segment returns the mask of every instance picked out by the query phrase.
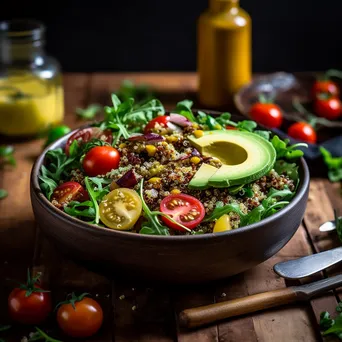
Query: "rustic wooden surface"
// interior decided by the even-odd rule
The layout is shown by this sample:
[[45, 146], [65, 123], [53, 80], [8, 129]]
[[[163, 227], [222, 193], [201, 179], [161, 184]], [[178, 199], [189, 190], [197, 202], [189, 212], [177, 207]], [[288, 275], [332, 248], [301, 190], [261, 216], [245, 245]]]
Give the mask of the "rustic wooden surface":
[[[183, 309], [231, 299], [270, 290], [281, 289], [299, 282], [286, 282], [272, 271], [273, 265], [277, 262], [302, 256], [331, 248], [339, 244], [335, 234], [320, 234], [317, 228], [320, 223], [333, 218], [333, 207], [342, 210], [339, 184], [331, 184], [326, 179], [312, 179], [307, 210], [302, 224], [293, 238], [278, 254], [262, 264], [242, 274], [216, 283], [203, 285], [159, 287], [155, 284], [141, 284], [123, 279], [117, 279], [114, 273], [111, 279], [92, 272], [73, 262], [64, 258], [40, 233], [35, 224], [29, 197], [29, 175], [32, 164], [42, 147], [42, 140], [14, 143], [15, 153], [18, 164], [16, 168], [7, 168], [1, 171], [0, 187], [8, 190], [9, 196], [0, 202], [0, 324], [8, 323], [7, 308], [7, 297], [13, 285], [9, 278], [24, 281], [28, 266], [43, 272], [45, 285], [52, 290], [53, 298], [56, 303], [64, 298], [70, 291], [91, 293], [102, 305], [105, 313], [105, 322], [100, 332], [88, 341], [159, 341], [163, 342], [176, 341], [185, 342], [196, 341], [200, 342], [257, 341], [322, 341], [317, 322], [321, 311], [326, 310], [334, 313], [336, 304], [342, 293], [338, 291], [332, 291], [307, 303], [295, 304], [223, 322], [193, 331], [185, 331], [179, 328], [176, 315]], [[65, 122], [73, 128], [83, 123], [74, 116], [75, 107], [84, 107], [91, 103], [108, 103], [110, 92], [117, 89], [123, 79], [127, 79], [150, 84], [160, 92], [160, 97], [169, 108], [177, 101], [193, 96], [197, 84], [194, 74], [174, 74], [66, 74], [64, 78], [66, 113]], [[18, 327], [0, 335], [8, 341], [20, 341], [21, 337], [34, 329]], [[73, 341], [62, 336], [51, 318], [43, 327], [54, 337], [66, 341]], [[305, 281], [317, 279], [339, 273], [342, 266], [338, 266]], [[332, 337], [324, 341], [333, 341]]]

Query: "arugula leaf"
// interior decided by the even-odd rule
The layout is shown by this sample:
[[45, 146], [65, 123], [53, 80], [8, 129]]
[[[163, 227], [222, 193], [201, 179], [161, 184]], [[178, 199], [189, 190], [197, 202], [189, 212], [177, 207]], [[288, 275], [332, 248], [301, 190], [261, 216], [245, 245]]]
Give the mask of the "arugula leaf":
[[271, 136], [271, 132], [269, 131], [259, 130], [255, 130], [254, 133], [262, 137], [268, 141], [269, 141]]
[[6, 165], [7, 164], [9, 164], [13, 166], [16, 166], [16, 161], [14, 155], [14, 148], [11, 146], [0, 146], [0, 167], [2, 167]]
[[220, 116], [219, 115], [216, 119], [217, 122], [224, 127], [227, 125], [231, 125], [232, 121], [231, 120], [231, 114], [227, 112], [224, 112], [226, 113], [222, 113]]
[[193, 101], [188, 100], [184, 100], [179, 102], [178, 102], [175, 109], [173, 112], [177, 113], [185, 117], [190, 121], [193, 122], [197, 122], [197, 121], [192, 111]]
[[[335, 335], [339, 338], [342, 339], [342, 316], [340, 315], [336, 317], [335, 320], [332, 320], [330, 328], [323, 332], [324, 337], [325, 336], [330, 334], [334, 334]], [[326, 319], [325, 321], [328, 326], [329, 319]]]
[[332, 157], [331, 153], [329, 151], [322, 147], [320, 147], [320, 151], [323, 157], [323, 159], [328, 168], [328, 176], [330, 181], [333, 182], [337, 182], [342, 180], [342, 157]]
[[[40, 186], [42, 190], [46, 197], [50, 200], [52, 194], [54, 190], [57, 186], [57, 183], [52, 179], [46, 176], [42, 175], [40, 175], [39, 178], [41, 182], [40, 181]], [[45, 166], [42, 166], [42, 172], [46, 169]]]
[[76, 201], [71, 201], [65, 208], [64, 206], [64, 211], [68, 214], [75, 217], [82, 218], [86, 218], [90, 219], [95, 220], [96, 213], [94, 207], [93, 202], [91, 201], [86, 201], [81, 203]]
[[321, 312], [320, 317], [320, 322], [319, 322], [321, 330], [325, 330], [329, 329], [333, 324], [334, 326], [335, 321], [331, 318], [329, 312], [325, 311], [323, 312]]
[[304, 152], [300, 150], [297, 150], [298, 147], [308, 147], [308, 145], [304, 143], [300, 143], [288, 146], [289, 140], [289, 139], [282, 140], [276, 135], [275, 134], [271, 140], [271, 142], [275, 149], [277, 154], [277, 159], [282, 159], [284, 158], [290, 160], [296, 159], [303, 156]]
[[80, 118], [88, 120], [94, 119], [99, 112], [101, 111], [102, 107], [101, 105], [97, 104], [90, 104], [87, 108], [83, 109], [81, 108], [77, 108], [75, 112]]
[[251, 132], [253, 132], [257, 126], [257, 123], [255, 121], [247, 120], [242, 120], [244, 121], [239, 121], [237, 125], [237, 128], [240, 130]]
[[8, 196], [8, 192], [4, 189], [0, 189], [0, 199], [3, 199], [7, 197]]
[[139, 103], [146, 102], [152, 99], [154, 94], [150, 86], [149, 86], [145, 84], [139, 84], [137, 85], [133, 82], [129, 80], [124, 80], [121, 84], [119, 89], [116, 93], [116, 94], [121, 101], [126, 101], [130, 98], [134, 98]]
[[236, 213], [240, 216], [240, 218], [244, 216], [244, 215], [240, 208], [239, 204], [235, 203], [233, 203], [225, 205], [220, 201], [221, 202], [217, 202], [216, 206], [212, 213], [204, 220], [204, 222], [208, 222], [213, 221], [219, 218], [225, 214], [227, 214], [232, 211]]
[[286, 161], [282, 160], [277, 160], [274, 166], [275, 171], [280, 175], [282, 174], [286, 174], [290, 179], [294, 181], [295, 185], [299, 183], [299, 176], [298, 169], [298, 165], [294, 163], [287, 163]]
[[260, 205], [256, 207], [247, 214], [242, 217], [240, 223], [241, 226], [245, 226], [251, 224], [261, 221], [263, 213], [265, 212], [265, 208], [261, 205]]

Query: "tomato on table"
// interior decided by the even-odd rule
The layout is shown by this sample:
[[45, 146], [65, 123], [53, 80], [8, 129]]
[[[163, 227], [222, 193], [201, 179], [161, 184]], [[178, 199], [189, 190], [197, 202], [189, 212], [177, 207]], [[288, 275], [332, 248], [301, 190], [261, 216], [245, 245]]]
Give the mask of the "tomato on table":
[[310, 143], [316, 143], [317, 139], [317, 136], [315, 131], [313, 127], [309, 124], [305, 122], [296, 122], [289, 127], [288, 131], [288, 135], [293, 138]]
[[314, 110], [317, 115], [321, 117], [325, 118], [329, 120], [333, 120], [337, 119], [341, 116], [342, 110], [342, 106], [341, 102], [338, 98], [332, 97], [330, 97], [325, 94], [320, 94], [317, 98], [314, 103]]
[[163, 116], [159, 116], [149, 121], [144, 130], [145, 135], [146, 134], [151, 133], [154, 128], [155, 128], [156, 124], [158, 124], [162, 127], [167, 127], [170, 120], [170, 117], [165, 115]]
[[[164, 198], [160, 204], [160, 211], [165, 214], [169, 215], [172, 219], [190, 229], [194, 229], [197, 225], [201, 223], [205, 215], [205, 209], [203, 205], [199, 200], [192, 196], [185, 194], [177, 194], [173, 195], [170, 195]], [[161, 216], [163, 222], [169, 227], [175, 230], [184, 231], [184, 229], [168, 219], [167, 217]]]
[[100, 139], [110, 144], [111, 144], [113, 140], [113, 136], [111, 131], [110, 129], [104, 130], [99, 129], [101, 128], [95, 127], [89, 127], [87, 128], [81, 129], [77, 131], [72, 135], [71, 135], [66, 144], [65, 148], [65, 152], [68, 156], [70, 151], [70, 146], [75, 140], [78, 142], [79, 146], [86, 143], [91, 140], [94, 139]]
[[117, 149], [111, 146], [96, 146], [88, 151], [83, 160], [83, 167], [87, 175], [92, 176], [104, 175], [105, 174], [113, 169], [117, 169], [119, 165], [120, 161], [120, 155]]
[[334, 97], [338, 97], [340, 93], [340, 91], [338, 85], [334, 82], [328, 79], [324, 79], [326, 80], [318, 80], [314, 82], [312, 89], [312, 95], [313, 99], [316, 99], [320, 94], [324, 93]]
[[264, 103], [258, 102], [251, 107], [250, 111], [250, 115], [253, 120], [262, 125], [268, 128], [279, 128], [281, 125], [283, 120], [283, 116], [280, 108], [276, 104], [270, 103]]
[[63, 207], [72, 201], [76, 201], [81, 202], [87, 201], [89, 198], [88, 192], [84, 189], [82, 185], [77, 182], [70, 181], [62, 184], [57, 187], [53, 192], [51, 196], [51, 200], [52, 204], [59, 208]]
[[49, 292], [42, 289], [41, 285], [35, 284], [39, 281], [39, 276], [31, 278], [29, 271], [28, 272], [28, 276], [27, 283], [13, 289], [8, 298], [8, 308], [10, 317], [15, 321], [24, 324], [40, 324], [46, 319], [52, 310], [51, 297]]
[[138, 194], [134, 190], [127, 188], [119, 188], [112, 191], [104, 197], [99, 205], [100, 213], [100, 219], [107, 227], [120, 230], [128, 230], [132, 228], [138, 220], [141, 214], [142, 208], [142, 202]]
[[94, 335], [100, 328], [103, 322], [103, 311], [98, 302], [93, 299], [85, 296], [88, 294], [83, 294], [77, 297], [73, 292], [70, 299], [59, 304], [60, 305], [57, 311], [57, 322], [62, 331], [69, 336], [77, 338], [85, 338]]

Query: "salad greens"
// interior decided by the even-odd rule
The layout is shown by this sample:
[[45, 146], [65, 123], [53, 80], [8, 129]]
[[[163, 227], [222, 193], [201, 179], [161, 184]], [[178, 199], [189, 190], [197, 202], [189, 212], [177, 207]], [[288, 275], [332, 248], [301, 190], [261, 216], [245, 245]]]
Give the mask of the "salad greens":
[[0, 167], [3, 167], [8, 164], [14, 166], [16, 166], [16, 161], [14, 155], [14, 148], [11, 146], [0, 146]]
[[3, 199], [7, 197], [8, 196], [8, 192], [4, 189], [0, 189], [0, 199]]
[[342, 157], [332, 157], [331, 153], [329, 151], [322, 147], [320, 147], [320, 151], [323, 157], [323, 159], [325, 163], [328, 168], [328, 176], [331, 182], [335, 182], [342, 181]]
[[341, 341], [342, 339], [342, 304], [340, 301], [336, 308], [336, 310], [339, 314], [338, 315], [335, 319], [332, 319], [328, 311], [321, 312], [320, 316], [320, 320], [319, 324], [322, 331], [323, 336], [330, 335], [334, 335], [340, 339]]
[[102, 110], [102, 106], [98, 104], [90, 104], [87, 108], [83, 109], [81, 108], [77, 108], [76, 111], [75, 110], [77, 116], [83, 119], [88, 120], [95, 119], [96, 115]]
[[[104, 108], [105, 116], [104, 121], [92, 125], [102, 130], [111, 130], [113, 137], [112, 145], [116, 146], [121, 139], [127, 139], [143, 131], [144, 127], [153, 119], [165, 113], [162, 103], [158, 99], [149, 98], [145, 101], [136, 103], [130, 96], [139, 90], [132, 88], [131, 84], [125, 82], [118, 94], [112, 94], [112, 105]], [[274, 166], [275, 171], [279, 174], [286, 174], [298, 187], [299, 181], [298, 166], [292, 161], [302, 156], [303, 152], [296, 149], [307, 145], [303, 144], [289, 145], [289, 140], [282, 140], [277, 136], [271, 136], [271, 132], [258, 130], [255, 121], [245, 120], [238, 122], [233, 121], [229, 112], [214, 117], [200, 110], [196, 115], [192, 112], [193, 101], [185, 100], [178, 103], [176, 107], [172, 112], [183, 116], [190, 121], [210, 130], [225, 130], [227, 126], [243, 131], [254, 133], [269, 141], [275, 148], [277, 155], [277, 160]], [[82, 162], [86, 153], [96, 146], [111, 146], [108, 142], [94, 138], [81, 144], [75, 140], [70, 144], [68, 156], [62, 148], [48, 151], [45, 157], [46, 162], [41, 168], [41, 173], [39, 177], [41, 189], [49, 200], [57, 186], [69, 179], [72, 170], [82, 170]], [[233, 212], [240, 216], [240, 227], [257, 222], [273, 214], [288, 204], [296, 192], [286, 187], [282, 190], [270, 189], [266, 197], [260, 204], [248, 213], [243, 212], [238, 203], [229, 203], [217, 202], [214, 211], [202, 222], [214, 222], [223, 215]], [[64, 206], [64, 211], [68, 214], [93, 224], [100, 225], [100, 219], [99, 204], [105, 195], [110, 192], [111, 178], [95, 177], [84, 177], [84, 184], [89, 196], [85, 202], [74, 200]], [[145, 201], [143, 194], [143, 182], [141, 180], [139, 194], [142, 204], [144, 220], [140, 230], [140, 234], [162, 235], [169, 235], [169, 228], [162, 223], [160, 217], [165, 217], [172, 222], [179, 225], [185, 230], [194, 234], [198, 234], [179, 224], [171, 217], [159, 211], [151, 211]], [[229, 194], [239, 197], [246, 198], [253, 198], [253, 189], [249, 183], [229, 188]], [[14, 163], [13, 148], [4, 146], [0, 152], [0, 157], [5, 157], [9, 163]], [[110, 171], [110, 176], [121, 175], [133, 168], [131, 164]], [[81, 112], [84, 117], [91, 118], [96, 107], [88, 108], [92, 114]], [[329, 160], [333, 166], [340, 165], [339, 162]]]

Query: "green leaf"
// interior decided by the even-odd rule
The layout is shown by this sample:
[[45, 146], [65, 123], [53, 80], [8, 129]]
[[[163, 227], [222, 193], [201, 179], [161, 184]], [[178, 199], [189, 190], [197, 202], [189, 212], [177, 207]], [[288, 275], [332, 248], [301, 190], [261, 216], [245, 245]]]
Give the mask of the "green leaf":
[[71, 216], [79, 218], [85, 218], [93, 220], [95, 220], [96, 214], [92, 201], [86, 201], [81, 203], [76, 201], [71, 201], [65, 208], [64, 206], [64, 211]]
[[262, 137], [268, 141], [269, 141], [271, 136], [271, 132], [269, 131], [259, 130], [255, 130], [254, 133]]
[[252, 210], [246, 215], [243, 216], [241, 221], [240, 224], [241, 226], [245, 226], [251, 224], [261, 221], [263, 213], [265, 212], [265, 208], [261, 205], [259, 205]]
[[124, 80], [121, 84], [119, 89], [116, 93], [116, 94], [120, 99], [122, 102], [126, 101], [130, 98], [134, 98], [137, 102], [138, 100], [138, 105], [141, 103], [147, 102], [153, 98], [153, 92], [150, 86], [149, 86], [145, 84], [139, 84], [137, 85], [133, 82], [129, 80]]
[[14, 166], [16, 166], [16, 161], [14, 157], [14, 148], [11, 146], [0, 146], [0, 167], [2, 167], [6, 165], [7, 164]]
[[290, 179], [294, 181], [294, 182], [296, 185], [299, 181], [298, 165], [294, 163], [287, 163], [286, 161], [282, 160], [277, 160], [274, 166], [275, 171], [280, 175], [283, 174], [287, 175]]
[[6, 331], [10, 329], [11, 327], [11, 325], [0, 325], [0, 332]]
[[277, 159], [282, 159], [284, 158], [290, 160], [296, 159], [301, 157], [304, 155], [303, 151], [297, 149], [297, 147], [308, 147], [308, 145], [304, 143], [300, 143], [288, 146], [289, 140], [290, 139], [281, 140], [276, 134], [271, 140], [271, 142], [275, 149], [277, 154]]
[[237, 213], [240, 217], [240, 218], [244, 216], [244, 215], [240, 208], [239, 204], [235, 203], [224, 205], [223, 202], [217, 202], [215, 209], [213, 211], [204, 221], [207, 222], [213, 221], [219, 218], [225, 214], [227, 214], [233, 211], [233, 212]]
[[340, 315], [336, 317], [335, 320], [332, 320], [332, 324], [330, 328], [322, 333], [324, 334], [322, 335], [336, 334], [334, 335], [340, 336], [342, 333], [342, 315], [341, 317]]
[[119, 98], [116, 94], [112, 94], [111, 97], [113, 105], [114, 112], [115, 110], [116, 112], [121, 104], [121, 102]]
[[[42, 190], [46, 197], [50, 200], [52, 194], [54, 190], [57, 186], [57, 183], [52, 179], [46, 176], [42, 175], [40, 175], [39, 178], [40, 182], [40, 186]], [[42, 166], [42, 170], [46, 170], [45, 166]]]
[[320, 317], [320, 322], [319, 322], [321, 330], [326, 330], [330, 328], [335, 322], [333, 319], [331, 319], [329, 312], [325, 311], [323, 312], [321, 312]]
[[339, 217], [336, 210], [334, 210], [334, 214], [336, 230], [338, 236], [341, 242], [342, 242], [342, 217]]
[[190, 121], [193, 122], [197, 122], [197, 121], [192, 111], [193, 101], [188, 100], [184, 100], [179, 102], [178, 102], [175, 109], [173, 112], [177, 113], [185, 117]]
[[328, 176], [331, 182], [337, 182], [342, 180], [342, 157], [332, 157], [331, 153], [329, 151], [322, 147], [320, 147], [320, 151], [323, 157], [323, 159], [328, 168]]
[[101, 105], [97, 104], [90, 104], [87, 108], [83, 109], [82, 108], [78, 108], [76, 109], [76, 113], [80, 118], [88, 120], [94, 119], [99, 112], [101, 111], [102, 107]]
[[216, 121], [221, 125], [224, 127], [227, 125], [231, 125], [231, 114], [227, 112], [223, 113], [220, 116], [216, 117]]
[[3, 199], [7, 197], [8, 196], [8, 192], [4, 189], [0, 189], [0, 199]]
[[238, 122], [237, 127], [240, 130], [244, 131], [253, 132], [257, 126], [257, 123], [254, 121], [249, 120], [246, 120]]

